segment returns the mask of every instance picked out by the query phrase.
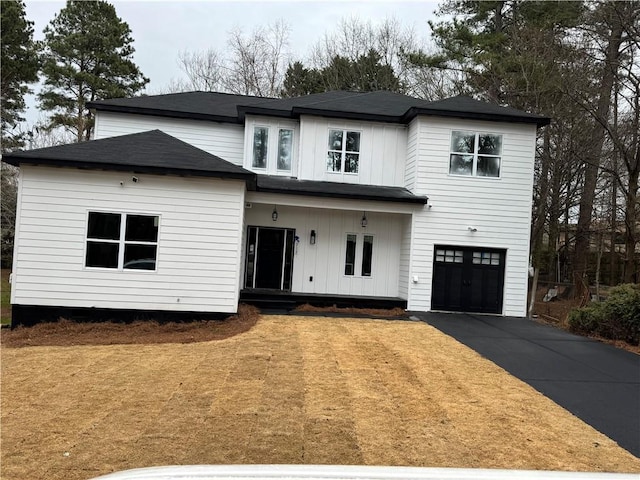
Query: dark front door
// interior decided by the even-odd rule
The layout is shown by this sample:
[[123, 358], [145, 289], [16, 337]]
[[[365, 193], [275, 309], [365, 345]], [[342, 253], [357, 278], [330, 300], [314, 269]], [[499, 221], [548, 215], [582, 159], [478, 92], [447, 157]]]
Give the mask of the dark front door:
[[245, 288], [258, 288], [284, 290], [290, 290], [293, 256], [293, 248], [294, 230], [277, 228], [261, 227], [248, 227], [245, 284]]
[[434, 270], [432, 286], [432, 309], [437, 310], [488, 313], [502, 313], [504, 277], [505, 250], [467, 247], [436, 246], [434, 258]]

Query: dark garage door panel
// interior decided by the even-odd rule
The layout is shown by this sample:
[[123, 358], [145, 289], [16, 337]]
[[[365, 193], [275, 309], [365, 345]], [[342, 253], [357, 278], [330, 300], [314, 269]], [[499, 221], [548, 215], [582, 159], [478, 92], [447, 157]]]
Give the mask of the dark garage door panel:
[[505, 250], [470, 247], [436, 246], [434, 256], [434, 270], [432, 286], [432, 310], [461, 311], [483, 313], [502, 313], [504, 280]]

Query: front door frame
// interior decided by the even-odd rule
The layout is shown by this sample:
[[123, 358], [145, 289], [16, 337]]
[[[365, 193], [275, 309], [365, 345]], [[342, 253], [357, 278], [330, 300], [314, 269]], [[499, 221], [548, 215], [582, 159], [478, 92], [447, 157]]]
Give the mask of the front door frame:
[[247, 237], [245, 255], [245, 264], [244, 287], [247, 289], [256, 289], [256, 284], [260, 282], [257, 277], [258, 273], [258, 263], [260, 259], [260, 232], [279, 231], [284, 232], [282, 244], [282, 262], [280, 268], [280, 284], [279, 288], [268, 288], [266, 289], [281, 291], [291, 291], [295, 242], [295, 229], [275, 227], [267, 227], [251, 225], [247, 227]]

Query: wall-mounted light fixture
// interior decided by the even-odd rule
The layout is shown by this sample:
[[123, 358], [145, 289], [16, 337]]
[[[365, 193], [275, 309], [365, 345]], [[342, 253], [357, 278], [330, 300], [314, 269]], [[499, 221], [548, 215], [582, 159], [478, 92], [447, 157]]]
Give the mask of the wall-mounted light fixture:
[[473, 226], [469, 226], [467, 227], [470, 232], [476, 232], [477, 230], [477, 228]]
[[315, 245], [316, 243], [316, 232], [315, 230], [311, 230], [310, 235], [310, 243], [311, 245]]
[[272, 219], [274, 222], [277, 221], [278, 217], [278, 213], [275, 204], [274, 207], [272, 214]]
[[366, 212], [363, 212], [363, 215], [361, 219], [361, 226], [364, 228], [366, 228], [368, 221], [366, 216]]

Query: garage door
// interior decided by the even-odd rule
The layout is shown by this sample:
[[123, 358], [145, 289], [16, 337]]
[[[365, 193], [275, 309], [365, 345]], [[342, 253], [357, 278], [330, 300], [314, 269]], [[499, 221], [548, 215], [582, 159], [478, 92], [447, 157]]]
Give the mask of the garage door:
[[502, 314], [505, 258], [505, 250], [470, 247], [448, 246], [436, 246], [434, 254], [434, 270], [432, 286], [432, 309], [436, 310]]

